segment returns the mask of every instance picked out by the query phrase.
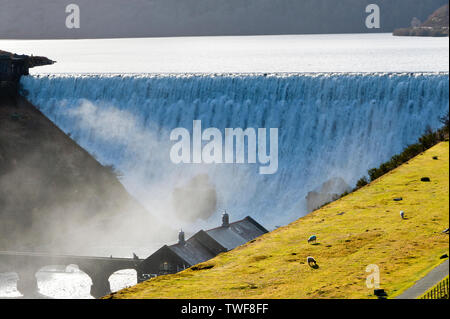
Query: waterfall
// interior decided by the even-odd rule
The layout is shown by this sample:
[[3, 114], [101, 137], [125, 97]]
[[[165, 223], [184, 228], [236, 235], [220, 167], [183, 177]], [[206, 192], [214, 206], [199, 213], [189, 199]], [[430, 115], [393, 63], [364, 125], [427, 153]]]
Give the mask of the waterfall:
[[[410, 144], [415, 143], [428, 127], [435, 129], [440, 126], [439, 117], [448, 112], [449, 94], [448, 73], [409, 74], [301, 74], [179, 75], [45, 75], [23, 77], [21, 84], [27, 98], [54, 123], [103, 164], [112, 165], [121, 173], [121, 180], [130, 193], [164, 222], [185, 227], [187, 222], [175, 207], [174, 198], [176, 190], [201, 180], [200, 187], [213, 189], [216, 197], [213, 202], [214, 213], [196, 223], [201, 226], [218, 225], [220, 209], [226, 209], [234, 220], [249, 215], [268, 227], [285, 224], [306, 214], [305, 195], [332, 178], [341, 178], [352, 187], [371, 168], [377, 166]], [[169, 158], [170, 149], [174, 142], [169, 139], [171, 130], [181, 126], [192, 132], [192, 120], [201, 120], [203, 128], [214, 127], [222, 131], [226, 128], [279, 128], [279, 169], [274, 175], [262, 175], [258, 174], [258, 164], [173, 164]], [[200, 198], [198, 210], [202, 210], [205, 203], [205, 198]], [[195, 203], [198, 199], [192, 198], [185, 203]]]

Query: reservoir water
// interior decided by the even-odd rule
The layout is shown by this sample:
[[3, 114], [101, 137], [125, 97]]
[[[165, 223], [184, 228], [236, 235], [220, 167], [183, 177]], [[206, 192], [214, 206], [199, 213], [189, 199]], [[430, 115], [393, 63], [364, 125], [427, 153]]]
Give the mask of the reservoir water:
[[0, 40], [0, 47], [4, 50], [22, 54], [44, 55], [58, 62], [54, 65], [32, 69], [33, 74], [42, 73], [196, 73], [311, 72], [404, 72], [427, 71], [449, 71], [449, 45], [448, 38], [405, 37], [395, 37], [390, 34], [334, 34], [332, 35], [309, 35], [210, 37], [148, 38], [126, 39], [60, 40]]

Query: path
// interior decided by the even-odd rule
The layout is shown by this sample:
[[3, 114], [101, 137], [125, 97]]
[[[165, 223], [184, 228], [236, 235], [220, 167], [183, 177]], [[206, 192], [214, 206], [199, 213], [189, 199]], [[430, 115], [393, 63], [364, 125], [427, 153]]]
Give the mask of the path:
[[429, 272], [427, 275], [415, 283], [412, 287], [408, 289], [400, 295], [395, 298], [397, 299], [415, 299], [419, 297], [425, 293], [429, 289], [446, 277], [449, 273], [449, 259], [448, 259], [442, 263]]

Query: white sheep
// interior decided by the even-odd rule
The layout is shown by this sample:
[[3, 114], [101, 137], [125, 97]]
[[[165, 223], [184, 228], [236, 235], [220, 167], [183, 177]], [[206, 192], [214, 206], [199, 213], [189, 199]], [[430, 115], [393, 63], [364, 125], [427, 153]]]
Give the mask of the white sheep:
[[317, 239], [317, 236], [315, 235], [313, 235], [309, 237], [308, 242], [309, 243], [314, 242], [315, 243]]
[[405, 218], [405, 214], [404, 211], [400, 211], [400, 215], [403, 220]]
[[309, 256], [308, 255], [307, 260], [308, 265], [312, 266], [316, 266], [317, 264], [317, 263], [314, 257]]

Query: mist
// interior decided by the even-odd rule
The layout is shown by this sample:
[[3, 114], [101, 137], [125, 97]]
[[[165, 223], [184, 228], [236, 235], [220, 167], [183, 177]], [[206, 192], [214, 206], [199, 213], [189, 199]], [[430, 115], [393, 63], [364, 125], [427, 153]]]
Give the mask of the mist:
[[[101, 101], [80, 100], [69, 102], [65, 100], [57, 103], [52, 107], [69, 109], [63, 122], [77, 128], [70, 136], [81, 145], [87, 145], [92, 154], [104, 165], [111, 165], [119, 172], [120, 180], [129, 192], [135, 196], [152, 214], [156, 224], [183, 229], [188, 235], [201, 229], [219, 226], [221, 212], [228, 208], [226, 203], [232, 202], [236, 189], [236, 184], [232, 179], [249, 179], [253, 171], [257, 171], [258, 166], [221, 164], [216, 165], [200, 164], [174, 164], [170, 158], [170, 150], [174, 143], [169, 137], [171, 131], [151, 117], [139, 118], [131, 112], [129, 107], [139, 109], [139, 103], [130, 101], [125, 108], [119, 104]], [[230, 212], [234, 218], [246, 217], [241, 214]], [[168, 121], [171, 112], [169, 107], [167, 117]], [[255, 192], [257, 189], [249, 189], [248, 192]]]
[[0, 111], [0, 192], [1, 216], [0, 231], [2, 237], [0, 241], [0, 250], [39, 252], [58, 254], [64, 254], [132, 257], [133, 251], [144, 256], [158, 248], [162, 242], [176, 238], [177, 233], [160, 224], [156, 220], [152, 214], [127, 192], [110, 168], [103, 166], [77, 145], [39, 112], [22, 99], [3, 101]]

